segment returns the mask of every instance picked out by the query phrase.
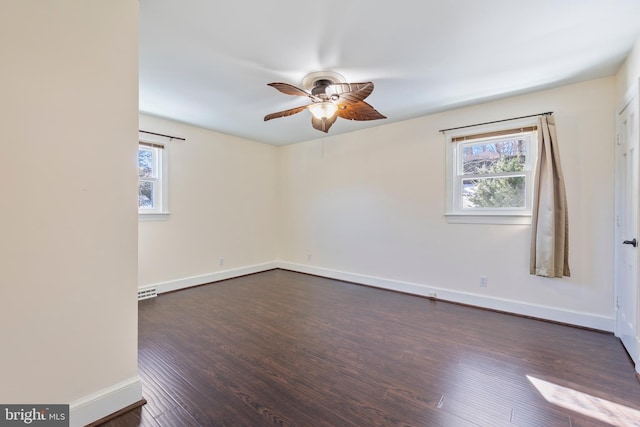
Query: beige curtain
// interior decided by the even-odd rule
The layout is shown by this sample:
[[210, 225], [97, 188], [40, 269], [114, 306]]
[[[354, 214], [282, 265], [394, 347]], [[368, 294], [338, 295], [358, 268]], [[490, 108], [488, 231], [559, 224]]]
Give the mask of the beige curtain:
[[545, 115], [538, 118], [538, 152], [536, 169], [534, 181], [534, 191], [532, 215], [532, 232], [530, 262], [530, 274], [547, 277], [556, 277], [571, 276], [568, 261], [568, 217], [566, 195], [563, 176], [561, 168], [556, 134], [555, 121], [553, 115]]

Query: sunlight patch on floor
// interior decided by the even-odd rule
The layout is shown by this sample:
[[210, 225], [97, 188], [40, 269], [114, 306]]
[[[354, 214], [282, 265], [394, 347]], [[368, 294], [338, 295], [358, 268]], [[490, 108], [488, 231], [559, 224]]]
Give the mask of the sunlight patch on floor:
[[600, 398], [566, 387], [562, 386], [527, 375], [528, 379], [548, 402], [610, 424], [614, 426], [625, 427], [640, 426], [640, 411], [635, 409]]

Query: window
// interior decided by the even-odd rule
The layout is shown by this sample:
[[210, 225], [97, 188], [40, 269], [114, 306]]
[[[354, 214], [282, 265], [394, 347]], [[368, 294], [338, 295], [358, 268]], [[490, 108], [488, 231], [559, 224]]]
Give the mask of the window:
[[452, 133], [447, 135], [448, 178], [447, 183], [447, 210], [446, 215], [449, 222], [502, 223], [529, 224], [531, 215], [533, 170], [535, 163], [537, 134], [535, 122], [529, 122], [515, 128], [512, 122], [505, 127], [503, 122], [501, 128], [487, 127], [470, 132], [467, 128], [465, 133]]
[[153, 142], [140, 141], [138, 151], [138, 201], [139, 215], [141, 219], [166, 219], [168, 212], [168, 201], [166, 177], [167, 177], [167, 165], [164, 145]]

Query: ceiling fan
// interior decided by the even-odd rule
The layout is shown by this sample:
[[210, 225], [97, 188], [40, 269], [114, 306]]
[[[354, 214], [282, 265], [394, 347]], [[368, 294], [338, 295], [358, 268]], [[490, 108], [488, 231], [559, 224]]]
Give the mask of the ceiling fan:
[[303, 86], [309, 90], [302, 89], [287, 83], [269, 83], [268, 85], [285, 94], [305, 97], [311, 99], [311, 104], [290, 109], [266, 115], [264, 121], [292, 115], [307, 109], [312, 113], [312, 126], [316, 129], [326, 133], [338, 117], [350, 120], [367, 121], [387, 118], [363, 100], [372, 93], [374, 86], [372, 82], [358, 83], [346, 83], [343, 77], [337, 73], [327, 72], [318, 72], [307, 75], [303, 80]]

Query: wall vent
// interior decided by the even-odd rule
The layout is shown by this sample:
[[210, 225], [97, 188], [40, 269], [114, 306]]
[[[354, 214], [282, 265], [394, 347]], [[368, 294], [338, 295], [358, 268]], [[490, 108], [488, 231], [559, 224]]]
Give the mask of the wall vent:
[[138, 291], [138, 301], [146, 299], [153, 298], [157, 296], [157, 289], [154, 285], [149, 287], [139, 288]]

